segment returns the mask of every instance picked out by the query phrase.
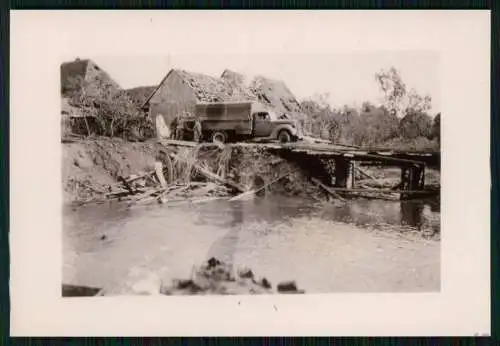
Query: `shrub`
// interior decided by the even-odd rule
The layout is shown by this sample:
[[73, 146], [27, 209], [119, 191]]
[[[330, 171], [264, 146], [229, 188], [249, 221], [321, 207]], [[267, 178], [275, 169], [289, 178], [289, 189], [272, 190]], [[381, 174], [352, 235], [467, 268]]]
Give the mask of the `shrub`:
[[87, 136], [95, 135], [113, 137], [119, 137], [130, 140], [140, 140], [154, 136], [154, 128], [152, 123], [145, 118], [124, 90], [116, 89], [102, 84], [98, 89], [93, 85], [91, 89], [84, 80], [80, 78], [70, 82], [74, 83], [78, 83], [77, 87], [66, 88], [73, 91], [69, 94], [70, 98], [70, 104], [80, 110], [84, 119], [94, 119], [95, 126], [87, 128]]

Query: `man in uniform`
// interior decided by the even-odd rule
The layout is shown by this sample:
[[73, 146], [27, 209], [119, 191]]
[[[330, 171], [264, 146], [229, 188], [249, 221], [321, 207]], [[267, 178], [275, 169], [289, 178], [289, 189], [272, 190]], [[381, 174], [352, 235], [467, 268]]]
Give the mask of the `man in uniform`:
[[200, 121], [197, 118], [193, 126], [193, 140], [196, 142], [201, 142], [202, 134], [202, 129]]
[[178, 117], [177, 119], [175, 133], [175, 139], [178, 140], [183, 140], [184, 128], [184, 123], [182, 118]]

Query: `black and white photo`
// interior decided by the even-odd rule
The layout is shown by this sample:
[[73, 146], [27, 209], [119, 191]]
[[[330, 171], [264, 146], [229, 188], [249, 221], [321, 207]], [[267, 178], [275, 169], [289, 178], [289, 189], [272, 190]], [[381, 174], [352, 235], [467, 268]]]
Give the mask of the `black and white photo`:
[[[437, 53], [416, 51], [325, 55], [280, 56], [260, 55], [218, 57], [217, 62], [204, 56], [181, 56], [173, 52], [160, 57], [122, 58], [77, 57], [61, 64], [63, 187], [66, 206], [63, 213], [63, 295], [194, 294], [250, 294], [363, 292], [438, 292], [440, 288], [440, 132], [439, 57]], [[211, 74], [221, 66], [219, 75]]]

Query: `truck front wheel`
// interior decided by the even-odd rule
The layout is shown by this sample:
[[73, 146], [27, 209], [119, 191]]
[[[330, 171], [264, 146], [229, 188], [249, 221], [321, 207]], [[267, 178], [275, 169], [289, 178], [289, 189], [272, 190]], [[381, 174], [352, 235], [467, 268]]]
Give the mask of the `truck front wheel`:
[[288, 143], [292, 141], [292, 137], [289, 131], [285, 130], [281, 130], [278, 134], [278, 138], [279, 142], [284, 143]]
[[213, 131], [211, 138], [213, 143], [225, 143], [227, 140], [227, 135], [225, 132], [221, 131], [215, 131], [214, 133]]

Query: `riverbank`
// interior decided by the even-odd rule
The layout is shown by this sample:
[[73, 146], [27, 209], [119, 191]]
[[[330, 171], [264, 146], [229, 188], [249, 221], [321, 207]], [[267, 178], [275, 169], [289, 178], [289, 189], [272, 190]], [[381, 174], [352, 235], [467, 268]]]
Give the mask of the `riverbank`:
[[[298, 287], [308, 293], [337, 292], [399, 292], [439, 290], [440, 216], [439, 199], [406, 201], [359, 198], [346, 199], [332, 198], [310, 180], [303, 170], [295, 164], [256, 146], [181, 148], [171, 152], [173, 175], [167, 189], [163, 191], [155, 176], [155, 164], [163, 147], [154, 141], [130, 143], [117, 139], [102, 138], [95, 140], [80, 140], [63, 144], [63, 186], [66, 205], [63, 216], [64, 283], [68, 285], [94, 287], [103, 295], [156, 293], [173, 294], [255, 294], [270, 292], [264, 278], [275, 288], [278, 283], [296, 281]], [[258, 277], [254, 279], [244, 278], [241, 285], [234, 275], [224, 282], [203, 279], [203, 274], [193, 276], [193, 271], [212, 257], [227, 264], [236, 272], [241, 268], [250, 268]], [[356, 183], [387, 188], [398, 183], [401, 174], [398, 168], [362, 167], [370, 177], [356, 176]], [[439, 182], [439, 171], [426, 170], [429, 184]], [[267, 185], [268, 187], [250, 195], [258, 198], [233, 198]], [[202, 171], [211, 172], [224, 181], [211, 181]], [[125, 198], [111, 198], [118, 189], [125, 191]], [[227, 186], [224, 179], [233, 182]]]
[[[260, 193], [270, 192], [294, 196], [307, 196], [320, 200], [329, 199], [332, 195], [325, 192], [323, 188], [312, 182], [306, 172], [294, 162], [286, 160], [260, 147], [248, 145], [233, 147], [227, 147], [223, 149], [211, 146], [191, 148], [179, 148], [172, 157], [172, 183], [185, 185], [193, 181], [202, 182], [214, 182], [199, 173], [207, 172], [217, 179], [219, 185], [225, 181], [232, 182], [238, 193], [258, 190], [265, 187]], [[120, 185], [123, 181], [131, 178], [144, 187], [148, 182], [154, 182], [155, 161], [159, 160], [158, 155], [165, 147], [153, 140], [142, 142], [128, 142], [120, 139], [104, 138], [88, 139], [62, 143], [62, 156], [64, 200], [66, 204], [107, 201], [107, 197], [114, 192], [120, 191], [125, 187]], [[355, 173], [357, 186], [384, 188], [390, 188], [397, 184], [401, 178], [399, 169], [388, 167], [368, 167]], [[439, 170], [426, 169], [426, 187], [439, 189]], [[203, 197], [198, 192], [194, 194], [198, 197]], [[140, 180], [134, 180], [138, 177], [145, 177]], [[206, 196], [213, 197], [213, 193]]]

